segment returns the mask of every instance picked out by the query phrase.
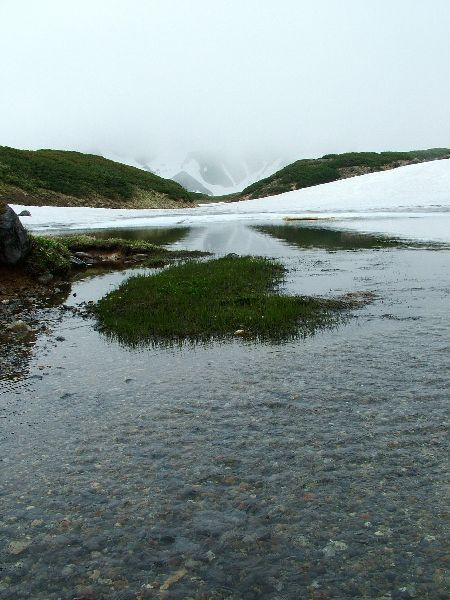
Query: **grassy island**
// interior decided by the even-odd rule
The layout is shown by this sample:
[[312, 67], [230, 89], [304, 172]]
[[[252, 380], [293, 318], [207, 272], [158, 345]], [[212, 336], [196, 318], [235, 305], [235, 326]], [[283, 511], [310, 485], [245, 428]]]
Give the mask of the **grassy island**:
[[95, 310], [102, 331], [126, 343], [136, 345], [147, 342], [206, 341], [215, 338], [228, 338], [239, 336], [261, 340], [277, 340], [289, 338], [332, 322], [336, 316], [336, 310], [348, 307], [345, 302], [307, 297], [289, 296], [277, 293], [276, 288], [284, 277], [285, 269], [279, 262], [260, 257], [226, 257], [203, 262], [191, 262], [171, 267], [154, 275], [132, 277], [97, 303]]

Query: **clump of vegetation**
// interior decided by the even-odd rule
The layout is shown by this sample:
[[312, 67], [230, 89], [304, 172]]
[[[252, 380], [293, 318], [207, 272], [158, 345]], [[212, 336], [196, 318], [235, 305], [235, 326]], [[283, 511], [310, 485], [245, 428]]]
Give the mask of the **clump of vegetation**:
[[276, 293], [275, 289], [284, 277], [285, 268], [276, 261], [258, 257], [226, 257], [205, 262], [192, 262], [174, 266], [154, 275], [132, 277], [97, 303], [95, 310], [102, 331], [128, 344], [180, 342], [184, 340], [197, 341], [206, 341], [215, 337], [228, 338], [237, 335], [260, 340], [277, 340], [292, 337], [330, 323], [335, 317], [335, 311], [346, 306], [343, 302], [306, 297], [293, 297]]
[[25, 268], [35, 275], [41, 275], [47, 273], [54, 275], [64, 275], [69, 272], [71, 265], [71, 255], [66, 245], [56, 238], [40, 236], [30, 236], [30, 250], [25, 262]]
[[255, 198], [279, 194], [294, 190], [330, 182], [350, 176], [401, 166], [405, 164], [428, 161], [450, 157], [450, 148], [437, 148], [433, 149], [404, 152], [367, 152], [336, 154], [328, 154], [318, 159], [306, 159], [297, 161], [285, 167], [272, 175], [249, 186], [241, 192], [240, 197], [249, 198]]
[[[82, 252], [92, 257], [93, 261], [84, 266], [96, 267], [123, 268], [124, 263], [128, 264], [129, 256], [133, 259], [139, 254], [136, 264], [148, 267], [161, 267], [174, 260], [195, 258], [209, 254], [199, 251], [171, 250], [151, 243], [144, 240], [137, 240], [117, 238], [98, 238], [87, 235], [71, 235], [69, 236], [30, 236], [30, 251], [24, 263], [25, 269], [35, 276], [46, 274], [57, 275], [67, 275], [73, 266], [72, 261], [73, 253]], [[115, 256], [108, 257], [109, 252]]]
[[[0, 146], [0, 186], [12, 186], [28, 194], [28, 203], [34, 203], [32, 195], [41, 196], [47, 192], [51, 192], [82, 199], [92, 199], [104, 198], [114, 203], [119, 201], [125, 208], [134, 199], [149, 193], [179, 202], [193, 202], [198, 195], [190, 193], [179, 184], [171, 180], [162, 178], [150, 172], [109, 160], [99, 156], [68, 151], [50, 150], [29, 151]], [[47, 199], [50, 203], [53, 197], [47, 195]]]

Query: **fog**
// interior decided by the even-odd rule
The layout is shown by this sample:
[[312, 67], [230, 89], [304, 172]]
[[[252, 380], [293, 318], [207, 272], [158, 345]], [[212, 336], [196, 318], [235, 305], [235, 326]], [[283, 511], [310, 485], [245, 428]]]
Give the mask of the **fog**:
[[351, 150], [410, 149], [450, 145], [449, 105], [450, 11], [449, 0], [376, 0], [170, 0], [0, 0], [0, 144], [23, 148], [59, 148], [142, 157], [199, 150], [232, 153], [279, 154], [302, 157]]

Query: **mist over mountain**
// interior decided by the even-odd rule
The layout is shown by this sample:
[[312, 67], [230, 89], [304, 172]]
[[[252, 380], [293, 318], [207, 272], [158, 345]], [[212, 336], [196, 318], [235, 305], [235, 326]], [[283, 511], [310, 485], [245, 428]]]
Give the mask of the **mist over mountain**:
[[214, 194], [242, 188], [285, 163], [331, 153], [417, 149], [447, 146], [450, 136], [448, 67], [450, 16], [448, 0], [380, 0], [374, 3], [357, 0], [301, 0], [263, 1], [157, 0], [127, 3], [108, 0], [80, 0], [75, 4], [53, 0], [0, 2], [0, 58], [2, 81], [0, 100], [0, 145], [24, 149], [54, 148], [115, 157], [187, 182], [185, 173]]
[[241, 153], [220, 152], [213, 150], [196, 151], [180, 154], [167, 150], [154, 155], [135, 157], [102, 152], [102, 156], [144, 169], [162, 177], [173, 180], [179, 183], [189, 191], [212, 195], [220, 195], [238, 192], [253, 183], [271, 175], [293, 160], [286, 155], [282, 156], [269, 153]]

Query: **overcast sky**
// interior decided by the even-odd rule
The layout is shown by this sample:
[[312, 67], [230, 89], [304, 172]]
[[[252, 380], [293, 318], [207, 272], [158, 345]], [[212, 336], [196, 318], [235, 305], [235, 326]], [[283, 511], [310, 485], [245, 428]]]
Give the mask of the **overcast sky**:
[[408, 149], [450, 145], [450, 0], [0, 0], [0, 144], [23, 148], [61, 148], [139, 156], [203, 149], [240, 153], [250, 151], [312, 156], [329, 152], [356, 150]]

